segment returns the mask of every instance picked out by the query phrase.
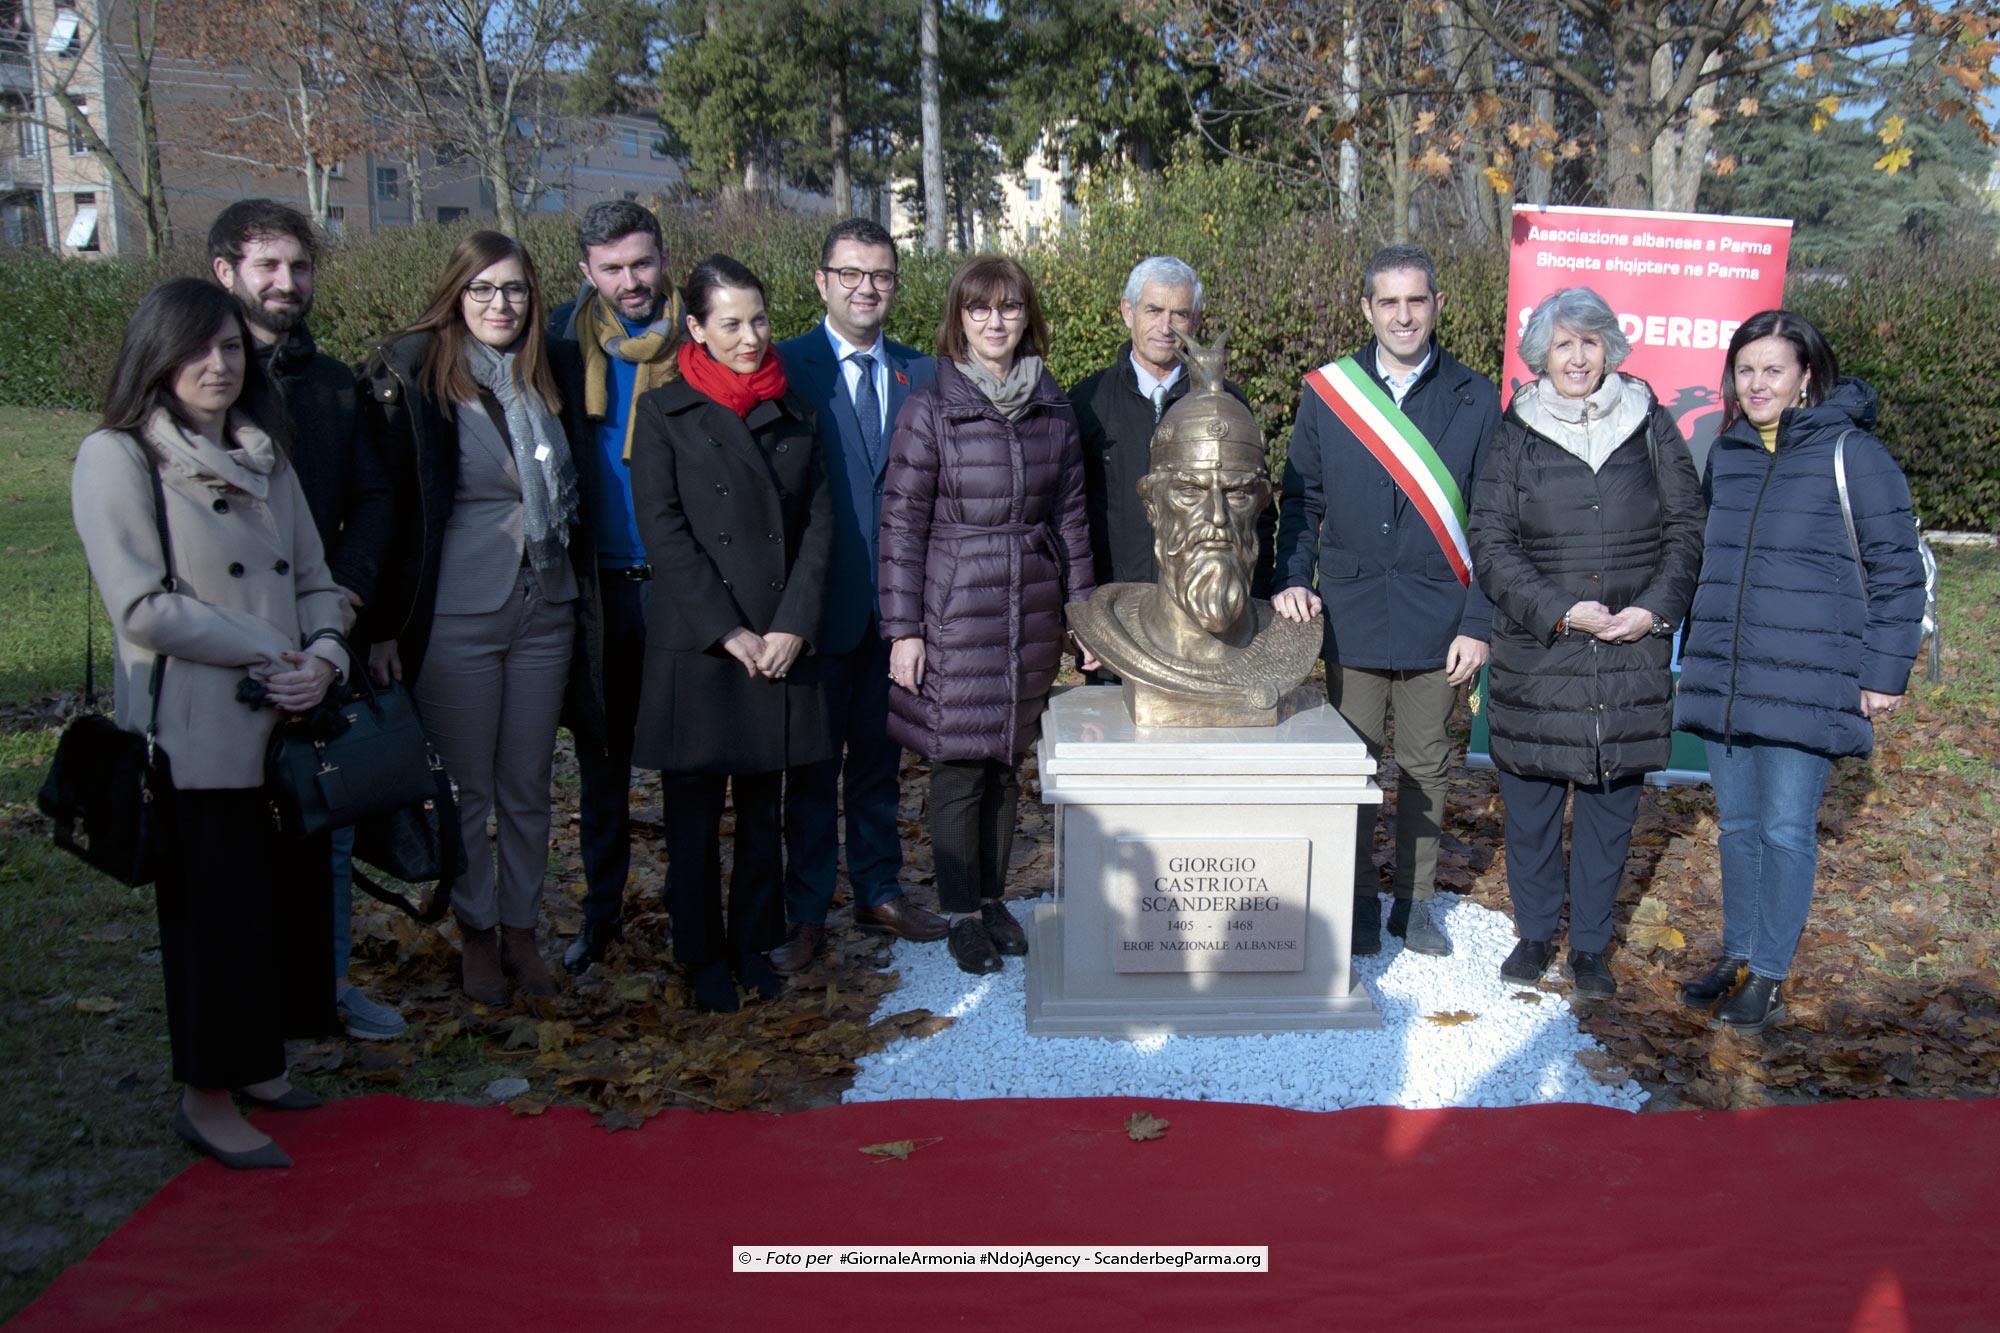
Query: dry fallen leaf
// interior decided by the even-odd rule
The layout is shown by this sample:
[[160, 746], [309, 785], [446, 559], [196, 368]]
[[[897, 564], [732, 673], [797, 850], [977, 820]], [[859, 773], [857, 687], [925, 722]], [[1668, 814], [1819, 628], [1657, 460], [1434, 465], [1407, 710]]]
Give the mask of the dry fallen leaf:
[[1512, 998], [1525, 1003], [1538, 1004], [1542, 1002], [1543, 997], [1540, 992], [1528, 990], [1526, 991], [1517, 991], [1512, 994]]
[[1125, 1128], [1128, 1138], [1136, 1142], [1142, 1142], [1162, 1138], [1170, 1125], [1169, 1121], [1154, 1116], [1147, 1112], [1136, 1112], [1125, 1121]]
[[1460, 1025], [1475, 1020], [1479, 1015], [1468, 1011], [1456, 1010], [1429, 1014], [1424, 1017], [1426, 1021], [1435, 1025], [1447, 1027]]
[[898, 1140], [864, 1146], [858, 1151], [881, 1160], [907, 1161], [914, 1151], [941, 1142], [941, 1137], [932, 1137], [921, 1140]]
[[81, 1012], [96, 1014], [109, 1014], [122, 1007], [120, 1002], [106, 995], [79, 997], [74, 1003], [74, 1007]]
[[597, 1122], [598, 1126], [609, 1132], [638, 1129], [643, 1126], [648, 1116], [642, 1113], [637, 1113], [622, 1107], [616, 1107], [604, 1114]]

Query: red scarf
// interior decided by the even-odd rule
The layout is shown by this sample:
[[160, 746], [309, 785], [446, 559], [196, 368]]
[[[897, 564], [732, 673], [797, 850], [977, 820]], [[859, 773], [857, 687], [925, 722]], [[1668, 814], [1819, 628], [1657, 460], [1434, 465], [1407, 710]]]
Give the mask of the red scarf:
[[788, 386], [785, 374], [774, 347], [768, 347], [763, 360], [756, 370], [746, 375], [734, 371], [712, 357], [704, 347], [687, 338], [680, 344], [677, 355], [681, 375], [691, 387], [742, 417], [760, 403], [784, 396]]

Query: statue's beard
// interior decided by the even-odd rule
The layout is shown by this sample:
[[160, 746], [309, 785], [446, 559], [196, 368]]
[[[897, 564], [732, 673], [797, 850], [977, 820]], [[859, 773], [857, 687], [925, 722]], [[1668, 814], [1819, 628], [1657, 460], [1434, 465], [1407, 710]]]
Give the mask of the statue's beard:
[[1250, 591], [1248, 574], [1233, 548], [1201, 545], [1182, 556], [1170, 556], [1162, 562], [1171, 595], [1202, 629], [1218, 636], [1236, 625], [1247, 607]]

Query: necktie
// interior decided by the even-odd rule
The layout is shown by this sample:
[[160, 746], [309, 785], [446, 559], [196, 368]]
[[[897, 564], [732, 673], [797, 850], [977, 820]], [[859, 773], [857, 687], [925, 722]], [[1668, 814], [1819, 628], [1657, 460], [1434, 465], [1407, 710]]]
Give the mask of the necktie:
[[860, 372], [853, 396], [854, 405], [865, 449], [871, 463], [879, 462], [882, 443], [882, 429], [880, 400], [873, 373], [875, 360], [871, 353], [857, 352], [850, 355], [850, 359]]
[[1163, 384], [1156, 384], [1153, 389], [1151, 397], [1153, 408], [1154, 422], [1158, 423], [1163, 415], [1167, 391], [1167, 387]]

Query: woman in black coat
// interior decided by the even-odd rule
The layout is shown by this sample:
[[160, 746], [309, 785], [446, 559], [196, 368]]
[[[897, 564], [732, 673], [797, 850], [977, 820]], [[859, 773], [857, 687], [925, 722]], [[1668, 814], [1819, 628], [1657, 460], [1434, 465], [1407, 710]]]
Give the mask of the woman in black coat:
[[1570, 970], [1577, 996], [1609, 998], [1617, 988], [1603, 957], [1645, 772], [1665, 767], [1671, 744], [1671, 635], [1688, 608], [1700, 559], [1704, 505], [1688, 449], [1673, 420], [1643, 382], [1615, 373], [1630, 349], [1608, 304], [1588, 288], [1567, 288], [1548, 297], [1529, 318], [1519, 350], [1539, 379], [1518, 391], [1496, 435], [1473, 498], [1469, 538], [1476, 575], [1495, 608], [1489, 681], [1491, 750], [1506, 808], [1505, 841], [1509, 884], [1520, 941], [1501, 968], [1503, 979], [1532, 984], [1550, 965], [1564, 896], [1563, 823], [1573, 789], [1573, 827], [1568, 868]]
[[[808, 638], [818, 626], [830, 558], [833, 513], [812, 412], [789, 388], [771, 342], [762, 285], [747, 268], [719, 254], [695, 267], [684, 292], [688, 338], [678, 351], [682, 379], [640, 398], [633, 438], [632, 471], [635, 517], [653, 569], [634, 762], [662, 771], [670, 874], [667, 895], [676, 956], [692, 977], [697, 1005], [714, 1013], [738, 1009], [737, 980], [769, 998], [783, 987], [764, 954], [783, 941], [780, 808], [784, 770], [833, 755], [831, 727]], [[734, 784], [734, 863], [724, 922], [718, 837], [725, 788]]]

